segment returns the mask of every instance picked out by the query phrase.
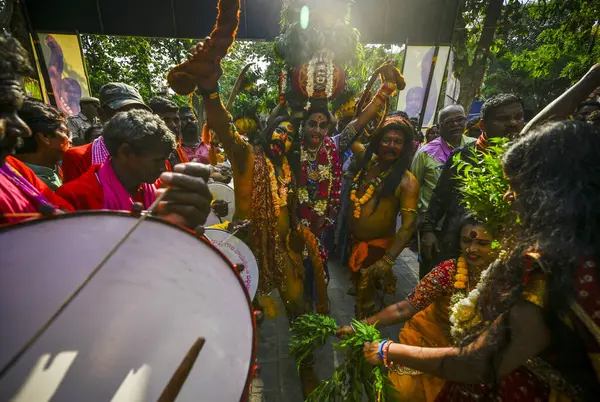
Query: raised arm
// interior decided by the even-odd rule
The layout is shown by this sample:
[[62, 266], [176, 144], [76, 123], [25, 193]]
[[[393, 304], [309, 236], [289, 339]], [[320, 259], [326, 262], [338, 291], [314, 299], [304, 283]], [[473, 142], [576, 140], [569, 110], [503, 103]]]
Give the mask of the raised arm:
[[362, 159], [365, 150], [358, 140], [359, 135], [369, 122], [376, 117], [377, 113], [385, 104], [389, 98], [396, 90], [396, 84], [393, 82], [385, 82], [378, 91], [376, 95], [366, 107], [359, 113], [358, 117], [348, 124], [342, 132], [340, 136], [340, 148], [344, 153], [351, 145], [355, 158], [360, 161]]
[[531, 129], [550, 121], [565, 120], [574, 112], [579, 104], [585, 100], [587, 96], [595, 90], [600, 84], [600, 62], [589, 70], [584, 77], [555, 100], [547, 106], [530, 121], [521, 132], [521, 136]]
[[220, 98], [218, 82], [222, 74], [222, 69], [220, 65], [220, 59], [212, 60], [210, 58], [212, 47], [214, 46], [211, 39], [207, 38], [204, 42], [198, 43], [191, 51], [193, 58], [197, 60], [203, 60], [210, 68], [205, 68], [206, 75], [196, 76], [198, 91], [203, 97], [209, 127], [213, 130], [231, 160], [239, 166], [244, 163], [241, 159], [245, 158], [251, 149], [249, 144], [239, 135], [231, 122], [231, 119]]

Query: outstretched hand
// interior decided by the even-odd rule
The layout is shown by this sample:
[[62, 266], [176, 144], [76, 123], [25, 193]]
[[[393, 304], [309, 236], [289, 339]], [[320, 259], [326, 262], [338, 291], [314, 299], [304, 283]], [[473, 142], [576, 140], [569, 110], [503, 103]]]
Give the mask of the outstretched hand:
[[381, 365], [384, 364], [379, 355], [379, 350], [380, 342], [365, 342], [363, 349], [365, 358], [369, 364], [374, 366]]
[[189, 59], [191, 64], [201, 66], [198, 70], [199, 74], [195, 75], [196, 83], [201, 90], [206, 91], [212, 91], [218, 89], [218, 82], [223, 72], [220, 64], [221, 58], [215, 51], [212, 39], [210, 37], [206, 37], [204, 42], [197, 43], [190, 51]]

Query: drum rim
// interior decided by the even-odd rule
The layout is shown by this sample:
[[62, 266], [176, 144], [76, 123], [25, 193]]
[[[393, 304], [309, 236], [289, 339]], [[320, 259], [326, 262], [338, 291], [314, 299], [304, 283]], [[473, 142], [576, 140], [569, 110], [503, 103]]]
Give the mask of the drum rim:
[[209, 183], [206, 185], [210, 187], [213, 186], [220, 186], [225, 187], [229, 190], [234, 191], [229, 185], [219, 182], [215, 182], [217, 181]]
[[[174, 228], [191, 236], [207, 245], [217, 253], [230, 269], [242, 289], [250, 311], [252, 326], [252, 347], [247, 376], [243, 392], [240, 397], [240, 401], [246, 401], [253, 375], [255, 362], [257, 357], [257, 349], [258, 345], [257, 332], [257, 328], [253, 305], [241, 276], [236, 271], [232, 263], [227, 259], [223, 253], [219, 250], [204, 236], [197, 235], [188, 229], [160, 218], [148, 215], [145, 219], [160, 223], [167, 226]], [[54, 220], [67, 219], [80, 216], [121, 216], [131, 218], [135, 220], [139, 219], [138, 215], [125, 211], [99, 210], [91, 211], [78, 211], [32, 219], [5, 226], [0, 226], [0, 234], [18, 228], [32, 226], [48, 220]]]

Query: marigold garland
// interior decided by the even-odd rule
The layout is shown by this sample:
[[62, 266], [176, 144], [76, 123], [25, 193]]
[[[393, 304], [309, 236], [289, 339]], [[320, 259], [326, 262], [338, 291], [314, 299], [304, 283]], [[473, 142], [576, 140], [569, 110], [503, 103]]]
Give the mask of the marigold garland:
[[[367, 186], [365, 193], [360, 199], [357, 195], [360, 183], [358, 181], [362, 174], [362, 170], [357, 173], [353, 180], [352, 187], [350, 194], [350, 200], [354, 203], [353, 217], [359, 219], [362, 211], [362, 206], [369, 202], [376, 190], [380, 187], [387, 176], [391, 173], [391, 169], [388, 170], [371, 180]], [[377, 163], [377, 159], [376, 155], [367, 165], [364, 172], [368, 172]]]
[[[281, 208], [287, 206], [288, 191], [291, 181], [291, 170], [286, 157], [282, 157], [282, 162], [283, 178], [277, 177], [275, 169], [271, 161], [266, 157], [266, 162], [269, 172], [269, 178], [274, 208], [274, 214], [279, 217]], [[280, 185], [277, 184], [279, 180]]]
[[468, 277], [468, 264], [467, 266], [464, 256], [459, 256], [457, 264], [457, 273], [455, 276], [455, 280], [454, 287], [457, 289], [466, 289], [467, 285]]

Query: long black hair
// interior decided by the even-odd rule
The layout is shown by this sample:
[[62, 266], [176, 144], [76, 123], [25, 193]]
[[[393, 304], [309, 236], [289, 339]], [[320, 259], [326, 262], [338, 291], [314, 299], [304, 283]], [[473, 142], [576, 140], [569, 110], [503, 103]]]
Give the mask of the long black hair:
[[413, 154], [413, 143], [414, 139], [413, 130], [411, 123], [401, 117], [392, 117], [386, 119], [382, 126], [373, 134], [367, 147], [364, 158], [359, 167], [361, 171], [360, 175], [358, 179], [358, 183], [362, 183], [367, 172], [365, 168], [374, 155], [377, 153], [384, 134], [392, 130], [398, 130], [402, 132], [404, 137], [404, 143], [400, 155], [390, 168], [391, 172], [384, 181], [381, 191], [377, 194], [376, 203], [376, 207], [379, 203], [381, 198], [393, 196], [405, 173], [411, 165]]
[[[560, 319], [569, 311], [569, 303], [574, 296], [574, 286], [582, 260], [597, 258], [600, 247], [600, 207], [600, 130], [586, 123], [570, 121], [545, 125], [515, 142], [503, 157], [503, 166], [511, 187], [515, 192], [514, 208], [518, 213], [521, 222], [507, 225], [507, 235], [503, 243], [507, 254], [496, 262], [482, 291], [477, 308], [483, 320], [492, 320], [502, 312], [502, 319], [489, 338], [496, 352], [491, 363], [494, 368], [499, 364], [498, 358], [510, 341], [510, 309], [523, 299], [524, 283], [524, 254], [534, 246], [541, 256], [535, 266], [545, 278], [546, 290], [543, 305], [544, 320], [551, 336], [551, 349], [557, 352], [554, 366], [570, 384], [574, 386], [584, 400], [592, 400], [600, 394], [600, 385], [582, 339]], [[596, 277], [600, 278], [600, 272], [596, 266]]]

